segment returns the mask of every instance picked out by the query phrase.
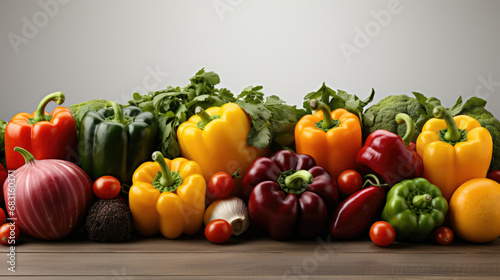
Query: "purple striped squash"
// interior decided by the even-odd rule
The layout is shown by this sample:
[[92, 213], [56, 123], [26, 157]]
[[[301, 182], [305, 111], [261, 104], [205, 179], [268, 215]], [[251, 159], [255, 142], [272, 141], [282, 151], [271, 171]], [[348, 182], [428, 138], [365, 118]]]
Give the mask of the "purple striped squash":
[[[30, 153], [23, 149], [16, 148], [25, 158], [26, 164], [16, 170], [4, 183], [3, 191], [8, 213], [22, 231], [24, 233], [37, 238], [48, 240], [57, 240], [66, 236], [82, 221], [93, 198], [92, 182], [88, 175], [80, 168], [71, 162], [57, 159], [36, 160]], [[15, 198], [15, 203], [13, 208], [9, 210], [9, 196]], [[12, 192], [15, 185], [15, 193]]]

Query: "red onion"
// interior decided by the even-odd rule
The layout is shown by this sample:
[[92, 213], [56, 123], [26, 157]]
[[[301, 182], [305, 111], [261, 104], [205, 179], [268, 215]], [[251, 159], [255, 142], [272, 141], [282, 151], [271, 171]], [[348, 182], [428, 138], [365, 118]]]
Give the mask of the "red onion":
[[[52, 240], [60, 239], [66, 236], [82, 221], [93, 198], [92, 187], [92, 181], [84, 171], [76, 165], [67, 161], [56, 159], [37, 160], [26, 150], [16, 147], [15, 151], [21, 153], [26, 160], [26, 164], [16, 170], [14, 174], [16, 183], [12, 184], [11, 176], [5, 181], [3, 191], [8, 214], [11, 214], [9, 207], [9, 196], [15, 196], [15, 207], [10, 218], [17, 218], [16, 224], [24, 233], [41, 239]], [[15, 195], [11, 193], [13, 185], [15, 185]]]

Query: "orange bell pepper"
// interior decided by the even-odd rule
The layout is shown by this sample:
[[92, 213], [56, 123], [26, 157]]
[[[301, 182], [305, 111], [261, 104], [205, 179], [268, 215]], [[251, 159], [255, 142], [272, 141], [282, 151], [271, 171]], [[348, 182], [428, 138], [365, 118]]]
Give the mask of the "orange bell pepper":
[[426, 122], [421, 133], [417, 139], [417, 151], [423, 159], [424, 167], [424, 171], [423, 176], [433, 184], [439, 187], [444, 197], [449, 201], [455, 190], [462, 184], [472, 179], [481, 178], [485, 178], [491, 162], [493, 147], [492, 137], [487, 129], [481, 126], [477, 120], [468, 116], [462, 115], [452, 118], [443, 106], [436, 106], [433, 113], [435, 117]]
[[199, 230], [202, 224], [205, 208], [205, 197], [206, 185], [201, 168], [196, 162], [181, 158], [177, 158], [173, 160], [165, 159], [160, 152], [154, 152], [153, 157], [154, 162], [147, 162], [138, 167], [132, 178], [133, 184], [129, 191], [129, 204], [133, 216], [135, 228], [140, 235], [151, 236], [161, 232], [164, 237], [171, 239], [178, 238], [182, 233], [193, 234]]
[[7, 125], [5, 129], [5, 145], [6, 167], [10, 170], [14, 170], [24, 165], [25, 161], [22, 155], [14, 151], [15, 146], [22, 147], [31, 153], [36, 159], [58, 159], [71, 160], [77, 153], [77, 131], [75, 122], [70, 110], [64, 107], [58, 107], [53, 110], [51, 114], [45, 113], [45, 108], [48, 103], [53, 101], [59, 105], [63, 103], [65, 99], [64, 93], [56, 92], [46, 96], [40, 103], [37, 109], [33, 114], [23, 113], [16, 114]]
[[316, 112], [311, 115], [307, 115], [301, 118], [297, 124], [295, 130], [295, 140], [297, 153], [311, 155], [315, 160], [317, 165], [321, 166], [326, 169], [335, 180], [343, 171], [356, 168], [356, 156], [362, 145], [362, 135], [361, 126], [358, 117], [344, 109], [337, 109], [331, 112], [329, 107], [323, 102], [316, 100], [312, 100], [310, 104], [311, 108]]

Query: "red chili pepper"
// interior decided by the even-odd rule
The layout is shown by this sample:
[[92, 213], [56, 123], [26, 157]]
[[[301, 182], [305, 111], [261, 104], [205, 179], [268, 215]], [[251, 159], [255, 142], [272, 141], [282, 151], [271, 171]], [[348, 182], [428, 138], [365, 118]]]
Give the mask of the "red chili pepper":
[[369, 135], [362, 149], [358, 152], [356, 161], [363, 174], [375, 173], [379, 175], [391, 186], [405, 179], [411, 179], [422, 176], [423, 172], [423, 163], [422, 159], [416, 151], [411, 149], [408, 145], [413, 137], [414, 131], [414, 123], [410, 116], [403, 114], [399, 114], [395, 117], [398, 124], [406, 123], [407, 129], [405, 136], [402, 138], [396, 134], [385, 130], [378, 130]]
[[23, 113], [16, 114], [7, 125], [5, 131], [5, 145], [6, 165], [9, 170], [14, 170], [24, 165], [25, 161], [21, 154], [14, 152], [14, 148], [18, 146], [28, 150], [33, 156], [39, 160], [44, 159], [60, 159], [69, 160], [75, 154], [77, 154], [77, 134], [76, 125], [70, 110], [64, 107], [56, 107], [50, 115], [45, 112], [45, 107], [49, 102], [54, 101], [59, 105], [63, 103], [65, 99], [64, 94], [60, 92], [56, 92], [46, 96], [40, 103], [37, 109], [33, 114]]
[[[329, 230], [333, 238], [342, 239], [346, 239], [355, 238], [368, 229], [382, 209], [386, 195], [385, 192], [384, 187], [378, 186], [371, 186], [360, 190], [350, 196], [339, 205], [338, 205], [331, 217]], [[380, 185], [376, 176], [372, 176], [378, 181], [376, 185]]]
[[244, 195], [250, 199], [248, 203], [250, 217], [254, 223], [266, 229], [270, 236], [279, 240], [287, 239], [294, 233], [303, 238], [311, 238], [317, 236], [326, 226], [328, 222], [328, 214], [338, 202], [338, 191], [335, 182], [324, 168], [317, 166], [313, 158], [307, 155], [296, 154], [286, 149], [278, 152], [269, 158], [262, 157], [255, 160], [250, 167], [243, 181], [243, 187]]

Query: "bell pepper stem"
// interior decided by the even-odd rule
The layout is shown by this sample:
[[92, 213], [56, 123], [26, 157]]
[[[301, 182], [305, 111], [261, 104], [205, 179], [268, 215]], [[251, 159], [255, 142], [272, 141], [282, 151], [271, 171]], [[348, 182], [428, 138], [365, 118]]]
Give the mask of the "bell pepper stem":
[[459, 131], [455, 121], [453, 118], [446, 109], [442, 106], [436, 106], [433, 111], [433, 115], [437, 118], [441, 118], [445, 120], [447, 126], [447, 130], [444, 136], [444, 138], [448, 141], [452, 142], [456, 142], [460, 140], [461, 139], [461, 135], [460, 131]]
[[65, 97], [63, 93], [61, 92], [54, 92], [44, 97], [39, 104], [35, 112], [33, 120], [33, 124], [42, 121], [46, 121], [45, 113], [45, 109], [48, 103], [52, 101], [53, 101], [57, 104], [60, 105], [65, 101]]
[[333, 119], [331, 115], [331, 111], [329, 107], [323, 102], [316, 99], [314, 99], [310, 101], [310, 106], [313, 111], [316, 111], [321, 110], [323, 113], [323, 117], [322, 128], [325, 129], [329, 129], [335, 126], [334, 120]]
[[160, 166], [162, 171], [162, 175], [160, 179], [160, 183], [163, 187], [167, 187], [173, 185], [174, 183], [174, 179], [167, 165], [161, 152], [157, 151], [153, 153], [152, 157], [153, 161], [157, 162]]
[[415, 130], [415, 125], [413, 119], [407, 114], [401, 113], [396, 115], [395, 119], [398, 125], [405, 123], [406, 125], [406, 132], [404, 136], [402, 138], [406, 146], [409, 146], [412, 139], [413, 139]]
[[207, 124], [213, 120], [215, 119], [209, 115], [202, 107], [198, 106], [195, 110], [195, 114], [199, 116], [201, 119], [202, 124], [203, 122], [203, 127], [207, 125]]
[[26, 149], [16, 146], [14, 149], [14, 151], [20, 153], [23, 157], [25, 160], [26, 164], [35, 160], [34, 156], [28, 151]]
[[114, 111], [114, 118], [112, 121], [117, 123], [121, 123], [124, 124], [125, 122], [125, 118], [122, 110], [119, 104], [117, 104], [117, 102], [111, 100], [106, 102], [106, 107], [112, 106]]
[[417, 195], [413, 197], [412, 202], [415, 207], [420, 208], [424, 208], [426, 207], [428, 203], [432, 201], [432, 197], [428, 194], [425, 194], [421, 195]]
[[310, 184], [312, 183], [314, 179], [313, 175], [309, 172], [305, 170], [300, 170], [285, 178], [285, 184], [287, 188], [296, 190], [301, 188], [302, 186], [302, 182], [307, 182], [305, 183]]

